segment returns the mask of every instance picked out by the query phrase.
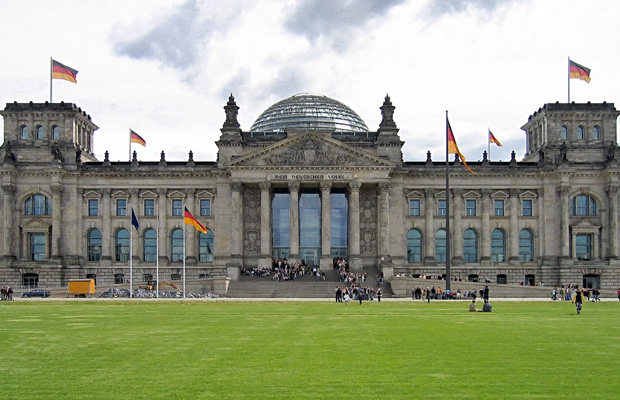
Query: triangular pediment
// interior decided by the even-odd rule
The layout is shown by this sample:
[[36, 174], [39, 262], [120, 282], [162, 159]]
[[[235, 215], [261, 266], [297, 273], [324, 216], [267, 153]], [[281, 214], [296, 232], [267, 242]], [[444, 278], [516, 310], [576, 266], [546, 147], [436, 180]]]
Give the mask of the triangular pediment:
[[37, 218], [33, 218], [33, 219], [26, 220], [22, 226], [21, 224], [22, 229], [24, 229], [30, 231], [48, 231], [51, 226], [50, 224], [42, 220]]
[[394, 168], [394, 164], [365, 151], [353, 147], [332, 138], [328, 135], [315, 132], [306, 132], [296, 134], [270, 146], [255, 151], [229, 162], [228, 167], [240, 167], [244, 168], [253, 167], [286, 167], [290, 168], [327, 167], [375, 167]]

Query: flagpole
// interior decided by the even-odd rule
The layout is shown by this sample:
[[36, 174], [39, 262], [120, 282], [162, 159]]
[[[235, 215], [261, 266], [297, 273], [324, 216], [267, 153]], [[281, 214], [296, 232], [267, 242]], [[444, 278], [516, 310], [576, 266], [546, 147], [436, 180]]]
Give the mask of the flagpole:
[[129, 140], [130, 138], [129, 143], [129, 160], [131, 163], [132, 158], [131, 157], [131, 128], [129, 128]]
[[[130, 285], [129, 290], [130, 288], [129, 297], [131, 298], [133, 297], [132, 290], [132, 284], [133, 286], [132, 277], [132, 261], [133, 257], [132, 256], [133, 252], [132, 248], [133, 236], [133, 224], [130, 223], [130, 251], [129, 262], [129, 266], [130, 278], [129, 276]], [[133, 214], [133, 210], [132, 208], [132, 212]]]
[[158, 230], [159, 226], [158, 222], [159, 218], [158, 205], [157, 203], [156, 210], [156, 263], [156, 298], [159, 298], [159, 235]]
[[568, 102], [570, 105], [570, 57], [568, 57]]
[[52, 103], [52, 91], [53, 73], [53, 59], [54, 58], [50, 57], [50, 103]]
[[[186, 236], [185, 223], [183, 223], [183, 275], [182, 277], [183, 281], [183, 298], [187, 297], [186, 296], [186, 280], [185, 271], [186, 265], [185, 261], [186, 257]], [[184, 209], [185, 211], [185, 206], [183, 203], [183, 208], [182, 208], [184, 215], [182, 216], [185, 216]]]
[[446, 191], [445, 189], [446, 195], [446, 291], [450, 289], [450, 263], [451, 259], [450, 250], [450, 222], [449, 218], [450, 214], [449, 187], [449, 157], [448, 153], [449, 149], [449, 140], [448, 135], [449, 129], [448, 110], [446, 110]]
[[490, 147], [491, 139], [491, 132], [489, 127], [488, 130], [487, 138], [488, 146], [488, 160], [490, 163], [491, 159], [491, 150], [490, 152], [491, 145]]

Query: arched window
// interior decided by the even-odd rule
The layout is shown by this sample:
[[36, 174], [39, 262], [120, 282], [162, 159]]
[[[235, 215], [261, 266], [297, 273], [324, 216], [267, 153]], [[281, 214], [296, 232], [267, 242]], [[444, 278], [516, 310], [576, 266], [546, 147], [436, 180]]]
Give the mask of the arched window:
[[533, 261], [534, 249], [534, 236], [532, 232], [527, 229], [522, 229], [519, 234], [519, 257], [522, 262], [529, 262]]
[[44, 130], [43, 126], [40, 126], [40, 125], [36, 127], [35, 134], [35, 139], [40, 140], [44, 139]]
[[52, 205], [50, 199], [45, 196], [41, 194], [37, 194], [28, 197], [25, 202], [25, 206], [24, 209], [25, 215], [52, 215]]
[[144, 231], [143, 240], [144, 261], [149, 262], [157, 262], [157, 233], [155, 229], [149, 228]]
[[53, 126], [51, 130], [51, 136], [53, 140], [56, 140], [60, 138], [60, 128], [57, 126]]
[[585, 139], [584, 130], [583, 126], [578, 126], [577, 129], [577, 138], [578, 140], [582, 140]]
[[596, 216], [596, 200], [590, 196], [586, 195], [577, 195], [571, 200], [570, 207], [570, 214], [574, 216]]
[[172, 231], [171, 238], [171, 261], [182, 261], [183, 257], [183, 229], [176, 229]]
[[593, 140], [597, 140], [600, 139], [600, 129], [598, 126], [594, 126], [592, 129], [592, 138]]
[[478, 262], [478, 237], [476, 231], [473, 229], [466, 229], [463, 235], [463, 256], [464, 262]]
[[417, 229], [410, 229], [407, 234], [407, 252], [408, 262], [422, 262], [422, 236], [421, 232]]
[[213, 262], [213, 234], [211, 229], [209, 229], [206, 234], [201, 232], [200, 231], [199, 238], [199, 261], [204, 262]]
[[89, 231], [87, 235], [87, 247], [88, 261], [93, 261], [95, 262], [100, 261], [101, 257], [102, 245], [102, 235], [99, 229], [94, 228]]
[[506, 261], [506, 236], [503, 230], [499, 229], [492, 230], [491, 239], [491, 255], [492, 261], [497, 262], [502, 262]]
[[447, 242], [446, 233], [445, 229], [439, 229], [435, 235], [435, 257], [436, 261], [442, 262], [446, 262], [447, 256]]
[[129, 261], [130, 236], [130, 233], [125, 229], [119, 229], [115, 235], [115, 257], [116, 261], [121, 262], [125, 262]]
[[21, 139], [28, 139], [29, 137], [29, 131], [27, 126], [23, 125], [20, 129], [21, 135]]
[[566, 126], [562, 126], [561, 129], [561, 133], [560, 138], [564, 140], [566, 140], [568, 136], [568, 130]]

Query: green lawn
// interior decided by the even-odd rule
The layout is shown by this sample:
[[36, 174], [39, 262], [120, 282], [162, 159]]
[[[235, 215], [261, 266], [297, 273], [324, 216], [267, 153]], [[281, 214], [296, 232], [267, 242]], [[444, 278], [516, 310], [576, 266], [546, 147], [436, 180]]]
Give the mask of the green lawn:
[[300, 399], [347, 399], [616, 399], [620, 390], [619, 370], [620, 364], [620, 303], [586, 303], [581, 315], [576, 315], [574, 305], [561, 302], [495, 302], [493, 313], [468, 313], [468, 302], [374, 302], [343, 304], [326, 302], [103, 301], [20, 301], [0, 303], [0, 390], [7, 399]]

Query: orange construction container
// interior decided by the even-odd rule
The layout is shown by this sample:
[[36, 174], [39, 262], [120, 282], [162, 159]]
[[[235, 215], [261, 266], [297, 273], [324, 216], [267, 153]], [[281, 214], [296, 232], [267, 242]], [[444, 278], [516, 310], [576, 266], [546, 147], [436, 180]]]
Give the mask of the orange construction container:
[[86, 297], [86, 296], [90, 297], [91, 294], [95, 294], [95, 279], [76, 279], [69, 281], [68, 290], [69, 295], [73, 295], [75, 297]]

